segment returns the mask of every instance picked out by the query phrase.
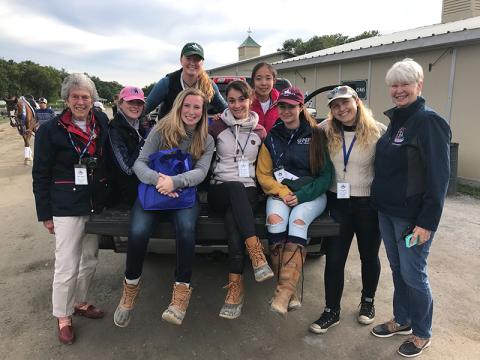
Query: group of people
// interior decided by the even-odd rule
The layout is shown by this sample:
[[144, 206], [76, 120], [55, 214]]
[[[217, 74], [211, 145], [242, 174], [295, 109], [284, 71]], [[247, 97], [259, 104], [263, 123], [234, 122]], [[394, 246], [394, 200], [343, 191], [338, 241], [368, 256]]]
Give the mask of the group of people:
[[[193, 289], [191, 284], [195, 242], [195, 229], [200, 207], [197, 199], [191, 207], [169, 210], [145, 210], [137, 195], [137, 186], [141, 183], [151, 185], [162, 195], [176, 200], [184, 189], [208, 182], [208, 204], [210, 211], [223, 214], [229, 249], [227, 293], [218, 316], [236, 320], [241, 314], [245, 295], [243, 273], [248, 253], [256, 282], [261, 282], [276, 277], [276, 287], [270, 302], [271, 311], [283, 315], [302, 306], [297, 288], [305, 260], [309, 224], [327, 209], [340, 226], [340, 235], [326, 240], [325, 307], [321, 315], [309, 328], [312, 333], [324, 333], [339, 322], [345, 265], [352, 239], [356, 235], [361, 261], [362, 287], [358, 322], [371, 325], [375, 317], [374, 300], [380, 274], [379, 247], [383, 237], [394, 280], [393, 319], [372, 329], [373, 336], [387, 337], [397, 334], [413, 334], [397, 351], [404, 356], [417, 356], [430, 345], [433, 302], [426, 270], [428, 252], [441, 215], [449, 174], [450, 129], [445, 120], [426, 106], [422, 96], [423, 74], [421, 66], [409, 58], [395, 63], [387, 73], [386, 80], [395, 107], [385, 113], [391, 119], [388, 128], [374, 119], [354, 90], [347, 86], [338, 86], [328, 93], [329, 115], [319, 126], [305, 108], [303, 92], [294, 86], [279, 92], [274, 88], [277, 72], [269, 63], [258, 63], [252, 71], [253, 90], [244, 80], [228, 83], [225, 101], [203, 68], [204, 50], [198, 43], [186, 43], [180, 54], [181, 68], [158, 81], [146, 100], [141, 89], [128, 85], [119, 94], [116, 115], [109, 125], [105, 114], [92, 108], [97, 95], [94, 83], [85, 74], [70, 74], [63, 83], [61, 93], [68, 107], [57, 117], [40, 128], [36, 137], [36, 149], [32, 174], [38, 219], [56, 239], [53, 291], [53, 314], [58, 320], [58, 337], [62, 343], [71, 344], [75, 338], [72, 320], [73, 314], [95, 319], [104, 317], [104, 312], [86, 300], [97, 263], [97, 239], [84, 233], [84, 226], [90, 214], [99, 212], [108, 205], [132, 208], [122, 296], [113, 316], [115, 325], [125, 327], [130, 323], [141, 285], [144, 260], [149, 240], [160, 217], [168, 217], [174, 225], [176, 238], [176, 263], [171, 301], [161, 316], [166, 321], [179, 326], [184, 320]], [[163, 174], [149, 167], [151, 155], [165, 149], [178, 149], [191, 155], [192, 169], [176, 175]], [[259, 189], [266, 195], [266, 225], [270, 257], [270, 265], [254, 227]], [[151, 130], [142, 126], [140, 118], [161, 103], [162, 108], [158, 123]], [[210, 126], [207, 115], [209, 103], [217, 113]]]

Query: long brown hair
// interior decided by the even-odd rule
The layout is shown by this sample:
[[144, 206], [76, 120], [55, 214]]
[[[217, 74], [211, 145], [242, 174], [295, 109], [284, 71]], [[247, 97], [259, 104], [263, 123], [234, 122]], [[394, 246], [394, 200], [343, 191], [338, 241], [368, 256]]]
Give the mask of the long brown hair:
[[206, 96], [210, 103], [213, 98], [214, 94], [214, 90], [209, 77], [205, 70], [201, 69], [201, 70], [198, 77], [197, 84], [198, 82], [198, 87]]
[[203, 154], [205, 150], [205, 144], [208, 134], [208, 126], [207, 107], [208, 101], [206, 96], [201, 90], [193, 88], [188, 88], [188, 89], [181, 91], [177, 96], [169, 113], [159, 121], [159, 122], [154, 129], [162, 134], [165, 149], [168, 149], [177, 147], [183, 139], [187, 137], [185, 126], [181, 116], [182, 109], [185, 98], [190, 95], [201, 97], [203, 101], [202, 116], [200, 120], [196, 125], [191, 145], [190, 144], [189, 152], [194, 159], [198, 160]]
[[322, 168], [325, 166], [326, 148], [326, 137], [324, 131], [317, 126], [317, 122], [307, 110], [304, 106], [300, 114], [300, 119], [304, 119], [308, 123], [311, 128], [312, 133], [309, 148], [309, 159], [310, 171], [313, 176], [317, 176]]

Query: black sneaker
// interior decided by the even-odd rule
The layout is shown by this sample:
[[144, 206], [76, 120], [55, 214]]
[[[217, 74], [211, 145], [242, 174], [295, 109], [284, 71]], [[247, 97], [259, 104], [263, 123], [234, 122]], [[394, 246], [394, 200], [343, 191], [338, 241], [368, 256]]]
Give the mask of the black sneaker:
[[422, 353], [424, 349], [428, 348], [431, 344], [431, 339], [423, 339], [413, 335], [400, 346], [397, 352], [401, 355], [405, 357], [414, 357], [418, 356]]
[[365, 325], [371, 324], [374, 321], [375, 317], [375, 309], [374, 302], [372, 298], [362, 298], [361, 302], [359, 306], [360, 308], [358, 316], [358, 322]]
[[329, 328], [339, 324], [339, 318], [340, 310], [334, 311], [326, 307], [319, 319], [310, 325], [309, 330], [316, 334], [321, 334], [326, 332]]
[[398, 324], [392, 319], [385, 323], [375, 326], [371, 331], [372, 334], [376, 336], [381, 338], [390, 337], [394, 335], [408, 335], [412, 333], [412, 329], [410, 325], [402, 325]]

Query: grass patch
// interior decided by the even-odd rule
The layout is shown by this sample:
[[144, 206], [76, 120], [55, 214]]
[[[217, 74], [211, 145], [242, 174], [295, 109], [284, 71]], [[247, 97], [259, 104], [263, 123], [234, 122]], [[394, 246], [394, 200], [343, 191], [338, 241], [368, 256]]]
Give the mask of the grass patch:
[[457, 191], [462, 194], [471, 196], [477, 199], [480, 199], [480, 187], [470, 186], [472, 185], [461, 184], [457, 184]]

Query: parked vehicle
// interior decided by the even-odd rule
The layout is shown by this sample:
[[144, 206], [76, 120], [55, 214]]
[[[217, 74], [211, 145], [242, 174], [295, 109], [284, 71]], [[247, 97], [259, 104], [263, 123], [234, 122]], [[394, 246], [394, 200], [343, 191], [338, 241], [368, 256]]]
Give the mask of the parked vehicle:
[[[85, 228], [86, 233], [98, 235], [100, 249], [111, 249], [117, 252], [125, 252], [126, 248], [129, 226], [129, 210], [121, 209], [108, 209], [97, 215], [92, 215]], [[216, 250], [220, 247], [226, 248], [227, 242], [224, 226], [224, 220], [222, 214], [209, 213], [205, 186], [209, 186], [206, 180], [198, 189], [202, 211], [197, 223], [197, 248], [202, 247], [208, 249]], [[308, 229], [308, 235], [311, 240], [307, 250], [310, 255], [322, 255], [320, 247], [324, 238], [339, 235], [339, 226], [326, 212], [322, 215], [312, 222]], [[158, 224], [150, 242], [150, 249], [157, 249], [156, 242], [175, 244], [175, 238], [173, 226], [168, 220], [162, 220]], [[266, 233], [265, 205], [260, 202], [256, 216], [256, 230], [259, 237], [265, 241]], [[330, 85], [316, 90], [306, 97], [305, 102], [322, 92], [333, 89], [336, 85]], [[228, 82], [235, 80], [231, 78]], [[228, 81], [224, 80], [221, 84]]]

